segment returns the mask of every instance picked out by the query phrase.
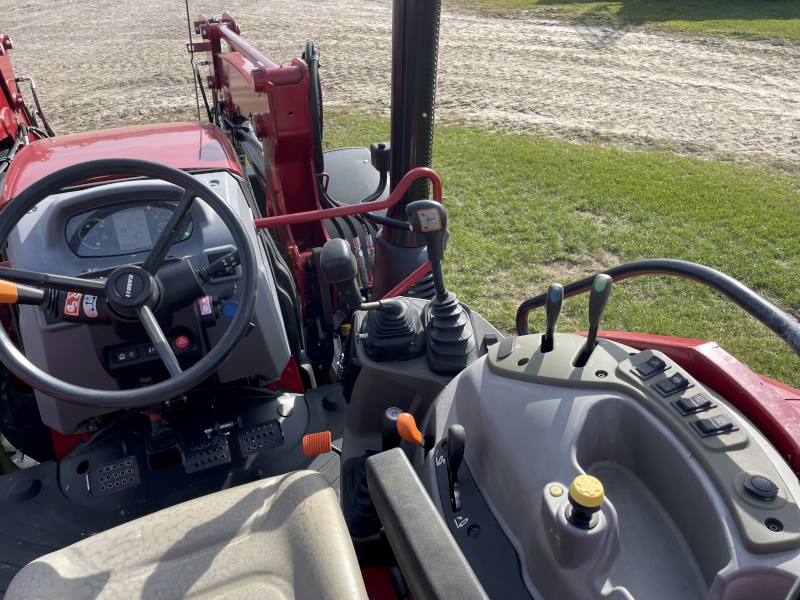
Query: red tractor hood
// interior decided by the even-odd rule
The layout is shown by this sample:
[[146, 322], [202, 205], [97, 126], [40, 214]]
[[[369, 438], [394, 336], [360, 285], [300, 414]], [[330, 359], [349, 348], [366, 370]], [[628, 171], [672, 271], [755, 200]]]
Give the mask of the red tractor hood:
[[79, 163], [104, 158], [132, 158], [153, 161], [184, 170], [227, 170], [243, 175], [233, 148], [221, 130], [213, 125], [187, 122], [136, 126], [63, 136], [36, 141], [25, 147], [17, 155], [9, 168], [0, 193], [0, 210], [11, 199], [37, 180], [61, 169]]

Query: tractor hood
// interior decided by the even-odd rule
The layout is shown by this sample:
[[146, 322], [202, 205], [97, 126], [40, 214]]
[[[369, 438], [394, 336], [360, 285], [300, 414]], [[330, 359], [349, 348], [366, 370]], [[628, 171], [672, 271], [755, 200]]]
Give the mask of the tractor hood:
[[58, 170], [78, 163], [104, 158], [133, 158], [153, 161], [184, 170], [228, 170], [242, 175], [234, 150], [223, 133], [214, 125], [184, 122], [176, 123], [143, 125], [68, 135], [33, 142], [21, 150], [10, 167], [0, 192], [0, 208], [35, 181]]

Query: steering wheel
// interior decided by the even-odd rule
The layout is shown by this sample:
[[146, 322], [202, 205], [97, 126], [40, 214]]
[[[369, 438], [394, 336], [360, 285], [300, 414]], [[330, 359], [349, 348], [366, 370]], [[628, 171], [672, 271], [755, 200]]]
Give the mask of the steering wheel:
[[[62, 276], [0, 267], [0, 279], [57, 290], [87, 294], [106, 298], [110, 306], [120, 314], [137, 316], [167, 369], [170, 378], [150, 386], [126, 390], [100, 390], [71, 384], [50, 375], [35, 366], [10, 340], [4, 329], [0, 326], [0, 361], [18, 377], [37, 390], [64, 401], [79, 405], [113, 409], [132, 408], [152, 404], [175, 397], [210, 376], [230, 354], [245, 333], [251, 321], [257, 296], [257, 267], [255, 254], [246, 230], [238, 216], [220, 196], [190, 175], [177, 169], [149, 161], [130, 159], [101, 159], [66, 167], [35, 182], [7, 204], [0, 214], [0, 246], [4, 245], [19, 220], [49, 195], [62, 191], [65, 187], [100, 177], [130, 175], [162, 180], [177, 186], [184, 192], [173, 214], [141, 266], [130, 264], [115, 268], [105, 280]], [[156, 281], [155, 277], [178, 233], [184, 230], [189, 211], [196, 197], [212, 208], [226, 225], [238, 250], [242, 273], [240, 285], [242, 294], [238, 308], [222, 338], [205, 356], [187, 370], [182, 370], [153, 312], [162, 297], [170, 295], [169, 282]], [[186, 306], [199, 298], [185, 298]]]

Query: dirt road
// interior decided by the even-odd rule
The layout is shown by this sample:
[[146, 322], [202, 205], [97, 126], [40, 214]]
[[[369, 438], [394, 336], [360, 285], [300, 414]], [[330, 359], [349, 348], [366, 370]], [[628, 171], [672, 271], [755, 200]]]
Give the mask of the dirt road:
[[[583, 27], [524, 18], [493, 18], [443, 11], [440, 47], [437, 118], [498, 124], [510, 128], [533, 128], [564, 135], [576, 130], [710, 147], [723, 151], [758, 153], [800, 162], [800, 46], [724, 39], [658, 35]], [[167, 117], [188, 117], [196, 106], [186, 43], [185, 9], [181, 0], [5, 0], [0, 18], [0, 28], [16, 41], [12, 56], [19, 73], [34, 77], [57, 132], [67, 133]], [[322, 52], [325, 102], [388, 108], [390, 78], [391, 0], [190, 0], [191, 12], [217, 16], [228, 9], [236, 16], [244, 36], [277, 61], [285, 63], [300, 54], [306, 39], [313, 39]]]

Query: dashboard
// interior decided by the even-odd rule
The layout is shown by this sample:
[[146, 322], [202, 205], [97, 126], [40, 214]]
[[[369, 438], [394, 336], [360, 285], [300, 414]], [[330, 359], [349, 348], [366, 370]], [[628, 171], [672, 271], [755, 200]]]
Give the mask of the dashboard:
[[[44, 199], [21, 219], [8, 240], [8, 258], [13, 268], [56, 275], [100, 277], [123, 265], [142, 263], [171, 218], [184, 190], [156, 180], [126, 180], [67, 190]], [[20, 306], [20, 333], [28, 359], [45, 372], [66, 382], [96, 389], [116, 390], [149, 383], [166, 374], [158, 358], [152, 354], [150, 341], [140, 324], [101, 309], [101, 299], [85, 295], [76, 306], [81, 306], [87, 319], [77, 323], [61, 318], [66, 304], [53, 313], [45, 313], [33, 306]], [[231, 356], [216, 370], [220, 383], [252, 376], [267, 381], [277, 380], [290, 357], [270, 262], [253, 224], [255, 202], [245, 182], [222, 170], [192, 174], [226, 201], [245, 225], [257, 257], [258, 295], [250, 333], [240, 341]], [[156, 310], [166, 337], [173, 342], [175, 352], [186, 350], [185, 360], [194, 360], [219, 342], [228, 327], [229, 319], [207, 310], [222, 293], [233, 303], [241, 302], [241, 292], [236, 285], [241, 276], [241, 266], [234, 273], [213, 280], [204, 286], [207, 296], [191, 306], [163, 314]], [[195, 201], [166, 258], [185, 259], [196, 269], [208, 267], [216, 258], [234, 249], [232, 237], [222, 219], [202, 200]], [[43, 423], [65, 435], [85, 430], [92, 418], [108, 410], [74, 405], [35, 391]], [[185, 347], [178, 345], [178, 339], [187, 341]]]
[[[174, 213], [176, 203], [165, 201], [131, 201], [105, 206], [72, 216], [66, 223], [65, 234], [69, 249], [78, 257], [111, 257], [149, 250], [161, 234]], [[176, 235], [175, 244], [189, 239], [192, 233], [193, 222], [190, 214], [185, 229]]]

